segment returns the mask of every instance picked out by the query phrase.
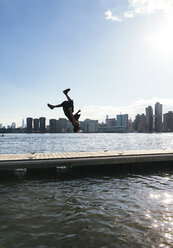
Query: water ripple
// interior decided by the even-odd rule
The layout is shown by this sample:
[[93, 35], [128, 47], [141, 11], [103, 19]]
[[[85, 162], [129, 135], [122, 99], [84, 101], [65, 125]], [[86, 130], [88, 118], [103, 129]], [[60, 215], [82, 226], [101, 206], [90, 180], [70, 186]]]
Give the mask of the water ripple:
[[47, 153], [66, 152], [75, 151], [73, 152], [86, 151], [94, 151], [117, 150], [126, 150], [165, 149], [173, 149], [173, 144], [172, 140], [173, 136], [173, 133], [168, 133], [156, 134], [158, 133], [149, 134], [129, 133], [125, 134], [109, 133], [106, 134], [102, 133], [89, 134], [83, 133], [77, 134], [5, 134], [5, 136], [0, 138], [0, 154], [31, 153]]
[[16, 247], [92, 247], [171, 247], [173, 240], [173, 212], [172, 175], [146, 176], [129, 176], [125, 177], [89, 178], [61, 182], [55, 181], [26, 181], [20, 184], [0, 185], [1, 204], [0, 207], [0, 241], [3, 247], [14, 247], [13, 244], [17, 244]]
[[[0, 247], [10, 247], [25, 248], [35, 247], [44, 248], [51, 247], [74, 248], [79, 247], [95, 248], [99, 247], [124, 248], [130, 247], [135, 248], [143, 247], [150, 248], [166, 247], [171, 248], [173, 243], [173, 176], [171, 172], [167, 173], [158, 172], [157, 174], [149, 174], [118, 176], [102, 176], [60, 181], [56, 180], [29, 180], [12, 181], [8, 180], [0, 183]], [[14, 153], [18, 152], [22, 153], [35, 152], [84, 151], [109, 150], [163, 149], [173, 149], [172, 134], [81, 134], [74, 136], [74, 134], [50, 134], [30, 135], [26, 134], [16, 135], [12, 134], [6, 135], [0, 140], [0, 153]]]

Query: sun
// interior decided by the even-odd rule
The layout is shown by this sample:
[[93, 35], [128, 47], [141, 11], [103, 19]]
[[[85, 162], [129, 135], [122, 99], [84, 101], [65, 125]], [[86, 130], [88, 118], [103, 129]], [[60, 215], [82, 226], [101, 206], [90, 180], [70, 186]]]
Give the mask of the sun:
[[173, 57], [173, 31], [172, 24], [173, 26], [173, 21], [171, 22], [165, 22], [151, 30], [150, 31], [150, 32], [145, 35], [145, 40], [152, 53], [153, 53], [158, 56], [169, 57]]

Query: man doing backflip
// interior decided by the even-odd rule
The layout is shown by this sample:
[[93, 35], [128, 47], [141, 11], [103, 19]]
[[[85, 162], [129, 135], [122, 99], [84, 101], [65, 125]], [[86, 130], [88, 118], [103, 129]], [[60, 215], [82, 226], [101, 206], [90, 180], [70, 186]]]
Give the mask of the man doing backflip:
[[62, 107], [64, 112], [64, 113], [72, 124], [74, 128], [73, 129], [73, 130], [75, 133], [79, 131], [80, 130], [80, 126], [78, 120], [80, 116], [79, 111], [80, 113], [80, 109], [75, 115], [73, 115], [74, 109], [73, 100], [68, 96], [68, 92], [71, 90], [69, 88], [63, 91], [63, 92], [66, 96], [68, 101], [65, 101], [58, 105], [52, 105], [48, 103], [49, 104], [47, 104], [50, 109], [52, 109]]

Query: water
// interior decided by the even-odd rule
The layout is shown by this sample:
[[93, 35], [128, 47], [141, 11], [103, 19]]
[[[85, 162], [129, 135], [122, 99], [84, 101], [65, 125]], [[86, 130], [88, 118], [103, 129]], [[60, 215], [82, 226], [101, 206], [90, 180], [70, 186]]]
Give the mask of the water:
[[81, 133], [77, 134], [5, 134], [5, 137], [0, 136], [0, 154], [33, 153], [46, 153], [65, 152], [86, 151], [125, 150], [166, 149], [173, 149], [173, 133], [165, 133], [157, 134], [155, 133], [151, 134], [129, 133], [125, 134], [109, 133], [104, 133], [88, 134]]
[[[92, 176], [83, 178], [77, 178], [60, 180], [48, 179], [29, 179], [21, 178], [4, 180], [0, 182], [0, 248], [22, 247], [36, 247], [43, 248], [52, 247], [73, 248], [80, 247], [94, 248], [107, 247], [123, 248], [130, 247], [134, 248], [145, 247], [143, 248], [173, 247], [173, 195], [172, 191], [173, 185], [173, 171], [166, 171], [149, 174], [105, 175]], [[56, 152], [61, 151], [124, 150], [149, 149], [172, 149], [173, 134], [76, 134], [47, 134], [43, 135], [27, 134], [11, 134], [0, 138], [0, 153]]]

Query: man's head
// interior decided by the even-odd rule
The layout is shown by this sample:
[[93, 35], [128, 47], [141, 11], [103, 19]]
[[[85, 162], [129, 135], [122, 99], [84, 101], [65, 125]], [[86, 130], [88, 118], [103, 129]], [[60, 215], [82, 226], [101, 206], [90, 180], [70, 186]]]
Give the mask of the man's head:
[[77, 133], [80, 129], [80, 127], [78, 123], [73, 129], [74, 133]]

